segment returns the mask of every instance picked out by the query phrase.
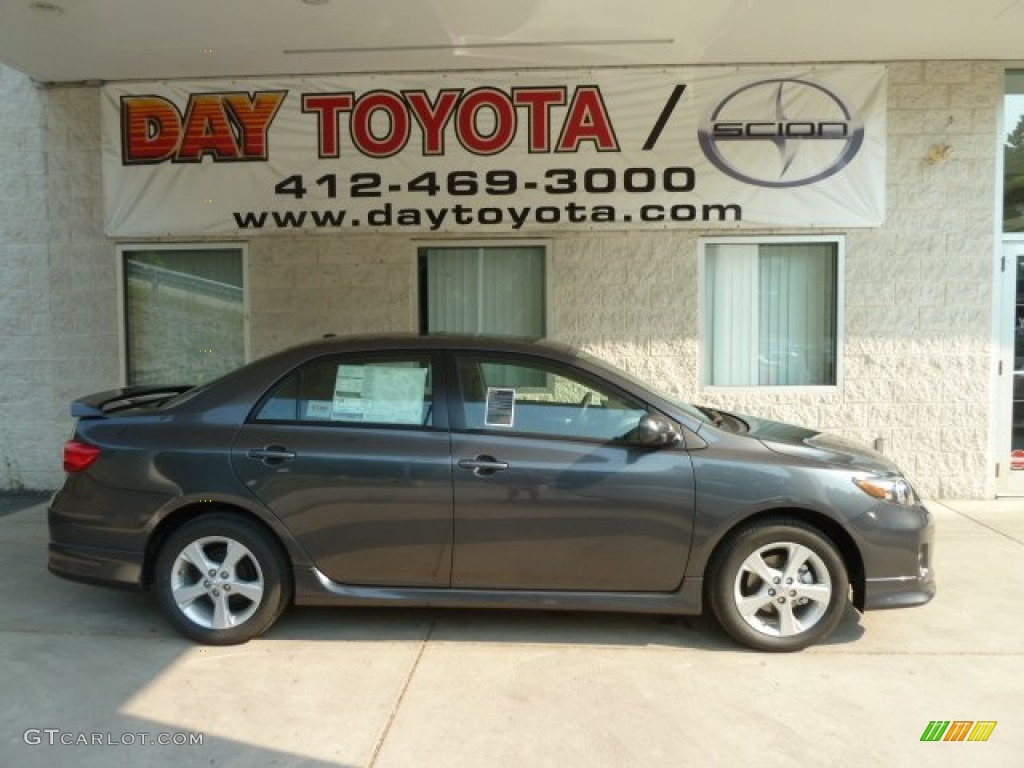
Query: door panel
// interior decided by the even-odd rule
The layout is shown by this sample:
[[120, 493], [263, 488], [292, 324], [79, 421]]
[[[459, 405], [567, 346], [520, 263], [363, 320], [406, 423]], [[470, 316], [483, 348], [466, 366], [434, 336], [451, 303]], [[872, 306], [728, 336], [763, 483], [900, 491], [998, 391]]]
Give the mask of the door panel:
[[[450, 577], [452, 502], [450, 455], [448, 433], [413, 430], [249, 424], [241, 429], [232, 454], [233, 466], [243, 484], [284, 522], [320, 570], [334, 581], [353, 584], [411, 586], [448, 586]], [[254, 458], [248, 454], [269, 447], [281, 448], [294, 455], [294, 459]]]
[[456, 383], [456, 399], [451, 406], [455, 517], [452, 585], [459, 588], [500, 588], [542, 590], [672, 591], [681, 583], [692, 530], [694, 495], [693, 473], [689, 455], [682, 449], [645, 450], [629, 443], [628, 436], [648, 410], [645, 404], [578, 368], [528, 355], [493, 355], [455, 354], [449, 378]]
[[322, 572], [336, 582], [367, 585], [414, 586], [448, 586], [450, 581], [452, 501], [450, 448], [444, 399], [433, 396], [441, 390], [435, 354], [393, 351], [385, 354], [357, 354], [313, 359], [282, 380], [262, 401], [252, 421], [241, 429], [232, 452], [233, 467], [245, 486], [280, 517]]
[[[680, 450], [651, 451], [614, 445], [501, 435], [453, 435], [455, 510], [455, 550], [452, 581], [453, 587], [557, 590], [632, 591], [670, 591], [679, 586], [685, 566], [692, 528], [694, 486], [689, 454]], [[509, 467], [497, 470], [460, 468], [457, 462], [486, 456]]]

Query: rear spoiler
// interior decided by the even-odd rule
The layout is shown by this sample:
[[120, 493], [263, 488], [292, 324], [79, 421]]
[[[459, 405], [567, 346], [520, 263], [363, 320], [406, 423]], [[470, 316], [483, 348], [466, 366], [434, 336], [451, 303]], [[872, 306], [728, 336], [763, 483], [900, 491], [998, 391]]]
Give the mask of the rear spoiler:
[[85, 396], [73, 401], [70, 408], [71, 416], [77, 418], [97, 418], [118, 410], [152, 404], [169, 399], [193, 388], [191, 385], [159, 386], [143, 385], [109, 390]]

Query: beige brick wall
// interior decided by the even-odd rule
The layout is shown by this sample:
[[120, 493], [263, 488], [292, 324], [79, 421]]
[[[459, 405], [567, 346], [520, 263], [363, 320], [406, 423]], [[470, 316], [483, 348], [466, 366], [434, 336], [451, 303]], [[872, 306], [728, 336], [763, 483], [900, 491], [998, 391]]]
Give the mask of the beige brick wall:
[[113, 245], [103, 236], [99, 146], [99, 102], [96, 89], [38, 90], [22, 74], [0, 66], [0, 261], [0, 488], [54, 488], [61, 479], [61, 446], [69, 431], [68, 402], [73, 395], [109, 385], [118, 363]]
[[252, 355], [257, 356], [328, 333], [338, 334], [407, 331], [415, 330], [415, 245], [405, 237], [375, 235], [338, 238], [320, 236], [299, 238], [254, 238], [249, 245], [250, 342]]
[[[882, 228], [845, 232], [845, 309], [842, 386], [832, 393], [763, 390], [701, 391], [698, 369], [699, 347], [698, 235], [652, 233], [560, 239], [554, 250], [556, 334], [639, 374], [671, 381], [682, 396], [720, 407], [831, 431], [869, 444], [882, 437], [886, 450], [928, 495], [938, 497], [982, 497], [994, 495], [993, 459], [989, 454], [994, 266], [995, 262], [996, 129], [1002, 96], [1002, 65], [995, 63], [921, 62], [892, 64], [889, 69], [887, 220]], [[935, 147], [949, 147], [947, 160], [931, 163], [927, 158]]]
[[[921, 62], [892, 64], [889, 69], [888, 215], [884, 228], [845, 231], [844, 384], [834, 391], [702, 391], [699, 374], [698, 232], [664, 232], [556, 234], [550, 238], [551, 336], [575, 343], [640, 375], [665, 382], [684, 397], [743, 412], [805, 424], [869, 442], [878, 437], [927, 495], [980, 498], [994, 493], [989, 447], [997, 114], [1002, 98], [1002, 66], [996, 63]], [[97, 91], [86, 89], [36, 91], [22, 76], [0, 68], [0, 92], [24, 108], [0, 112], [0, 203], [0, 359], [9, 362], [0, 371], [0, 486], [54, 487], [60, 481], [59, 448], [68, 427], [67, 402], [74, 395], [118, 384], [114, 243], [102, 237]], [[416, 330], [416, 247], [430, 241], [378, 234], [346, 237], [258, 237], [249, 241], [250, 350], [255, 356], [325, 333]], [[946, 160], [929, 164], [929, 152], [947, 145]], [[23, 187], [10, 181], [24, 177], [35, 180]]]

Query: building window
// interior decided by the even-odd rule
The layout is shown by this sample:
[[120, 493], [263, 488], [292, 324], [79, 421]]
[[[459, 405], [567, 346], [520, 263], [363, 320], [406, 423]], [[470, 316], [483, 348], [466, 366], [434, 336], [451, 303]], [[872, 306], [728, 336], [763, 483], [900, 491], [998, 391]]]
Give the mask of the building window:
[[243, 276], [243, 250], [241, 246], [210, 247], [124, 246], [120, 250], [123, 279], [126, 379], [129, 385], [162, 384], [200, 384], [232, 370], [245, 362], [245, 310]]
[[1011, 70], [1006, 73], [1006, 88], [1004, 100], [1004, 120], [1005, 128], [1003, 196], [1003, 232], [1014, 233], [1024, 232], [1024, 70]]
[[424, 334], [449, 333], [479, 334], [539, 338], [546, 336], [546, 248], [542, 245], [447, 247], [420, 248], [419, 255], [420, 331]]
[[835, 239], [777, 239], [713, 241], [704, 242], [705, 309], [704, 314], [704, 381], [711, 386], [832, 386], [837, 385], [838, 300], [841, 242]]

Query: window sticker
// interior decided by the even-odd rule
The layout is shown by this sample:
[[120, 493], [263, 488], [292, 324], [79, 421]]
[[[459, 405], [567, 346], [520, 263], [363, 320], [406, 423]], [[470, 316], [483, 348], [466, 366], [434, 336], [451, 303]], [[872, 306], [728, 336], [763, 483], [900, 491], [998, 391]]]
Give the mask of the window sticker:
[[303, 418], [307, 420], [329, 420], [332, 418], [333, 404], [331, 400], [311, 400], [306, 402], [306, 409]]
[[337, 421], [351, 421], [396, 424], [421, 424], [426, 390], [427, 368], [418, 368], [362, 365], [338, 366], [331, 419]]
[[496, 427], [514, 427], [514, 412], [516, 393], [515, 388], [506, 388], [488, 387], [486, 395], [486, 402], [485, 425]]

